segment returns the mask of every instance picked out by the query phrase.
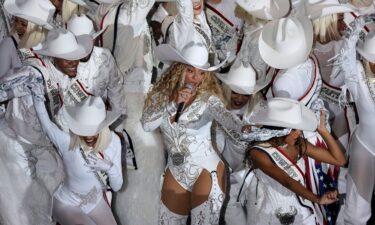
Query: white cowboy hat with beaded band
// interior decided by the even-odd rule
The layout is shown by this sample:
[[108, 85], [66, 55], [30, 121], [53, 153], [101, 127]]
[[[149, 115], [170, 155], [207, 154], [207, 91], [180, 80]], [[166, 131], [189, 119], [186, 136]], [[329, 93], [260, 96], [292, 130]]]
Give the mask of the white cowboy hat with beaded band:
[[368, 61], [372, 63], [375, 63], [375, 47], [374, 49], [375, 43], [375, 31], [372, 31], [366, 35], [364, 41], [359, 41], [358, 44], [357, 49], [358, 53]]
[[80, 15], [74, 14], [67, 23], [67, 30], [71, 31], [75, 36], [79, 36], [81, 35], [88, 34], [93, 38], [91, 39], [95, 39], [105, 31], [107, 27], [104, 28], [98, 31], [95, 31], [94, 24], [92, 20], [90, 18], [83, 14]]
[[110, 111], [106, 111], [105, 105], [103, 101], [100, 97], [89, 96], [78, 105], [72, 106], [64, 105], [62, 109], [62, 114], [65, 120], [70, 131], [75, 134], [81, 136], [94, 136], [104, 129], [110, 125], [120, 116], [120, 112]]
[[261, 32], [259, 40], [259, 49], [262, 59], [269, 65], [274, 68], [281, 69], [287, 69], [297, 65], [305, 61], [310, 53], [313, 42], [313, 29], [311, 21], [306, 17], [302, 17], [298, 18], [294, 17], [287, 17], [271, 21], [266, 24]]
[[76, 37], [73, 33], [63, 28], [52, 30], [48, 33], [47, 38], [42, 44], [35, 47], [34, 52], [41, 55], [47, 56], [69, 60], [78, 60], [83, 58], [87, 56], [91, 52], [93, 47], [93, 43], [92, 39], [90, 35], [81, 35]]
[[290, 10], [291, 5], [290, 4], [290, 0], [236, 0], [237, 4], [250, 14], [258, 18], [265, 20], [271, 20], [278, 19], [287, 15]]
[[240, 65], [233, 64], [230, 70], [227, 74], [222, 74], [216, 73], [216, 76], [224, 83], [233, 91], [239, 94], [246, 95], [251, 95], [256, 93], [262, 89], [268, 84], [269, 84], [272, 79], [272, 73], [268, 73], [264, 80], [257, 80], [257, 75], [255, 71], [251, 65], [245, 67], [241, 62]]
[[258, 110], [251, 116], [250, 121], [255, 124], [258, 125], [272, 126], [276, 127], [297, 129], [305, 131], [315, 131], [318, 126], [318, 121], [313, 111], [308, 108], [299, 102], [288, 98], [273, 98], [268, 100], [267, 104], [263, 109]]
[[305, 5], [306, 12], [309, 18], [313, 20], [329, 15], [333, 14], [342, 13], [353, 12], [357, 11], [357, 8], [352, 5], [348, 3], [341, 3], [337, 0], [308, 0]]
[[191, 42], [185, 46], [181, 51], [181, 52], [176, 49], [168, 44], [163, 44], [156, 47], [155, 52], [156, 57], [161, 61], [165, 63], [170, 64], [174, 62], [178, 62], [189, 65], [193, 66], [196, 68], [206, 71], [213, 71], [219, 69], [228, 60], [229, 56], [227, 54], [227, 58], [218, 64], [216, 65], [211, 65], [208, 61], [209, 57], [209, 53], [205, 45], [198, 43]]
[[56, 10], [53, 4], [48, 0], [5, 0], [4, 5], [5, 10], [10, 14], [24, 19], [50, 30], [54, 28], [53, 23], [53, 16]]

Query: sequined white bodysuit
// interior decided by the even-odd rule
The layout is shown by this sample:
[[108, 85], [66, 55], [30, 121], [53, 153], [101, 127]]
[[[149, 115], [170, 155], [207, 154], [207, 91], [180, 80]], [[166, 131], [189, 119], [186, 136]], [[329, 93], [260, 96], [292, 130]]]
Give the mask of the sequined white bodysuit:
[[[215, 96], [196, 98], [191, 105], [182, 113], [178, 123], [171, 123], [169, 118], [176, 113], [176, 108], [174, 103], [159, 105], [155, 103], [144, 110], [142, 117], [143, 126], [145, 130], [150, 131], [160, 127], [163, 134], [164, 142], [168, 152], [168, 158], [167, 169], [169, 169], [176, 180], [186, 190], [191, 191], [202, 170], [205, 169], [210, 172], [213, 181], [211, 192], [209, 195], [210, 209], [204, 213], [208, 214], [214, 212], [212, 224], [218, 223], [220, 209], [224, 198], [224, 194], [219, 187], [215, 171], [218, 164], [221, 161], [214, 149], [211, 142], [211, 124], [214, 119], [229, 129], [235, 130], [239, 131], [242, 127], [242, 123], [237, 116], [230, 113], [219, 98]], [[177, 153], [183, 154], [183, 163], [174, 163], [173, 155]], [[192, 217], [193, 222], [198, 219]]]

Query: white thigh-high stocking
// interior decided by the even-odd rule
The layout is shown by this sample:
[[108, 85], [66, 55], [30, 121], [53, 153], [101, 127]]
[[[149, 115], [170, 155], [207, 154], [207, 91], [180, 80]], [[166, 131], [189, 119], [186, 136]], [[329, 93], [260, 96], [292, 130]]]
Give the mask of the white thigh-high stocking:
[[116, 221], [110, 208], [107, 202], [106, 203], [103, 197], [100, 202], [98, 204], [89, 214], [90, 218], [98, 225], [117, 225]]
[[159, 221], [158, 224], [161, 225], [186, 225], [188, 215], [180, 215], [172, 212], [166, 207], [162, 201], [160, 201], [159, 217]]
[[59, 224], [64, 225], [82, 224], [87, 225], [96, 225], [96, 223], [86, 214], [78, 207], [67, 205], [54, 198], [53, 209], [53, 216], [54, 218]]
[[224, 194], [220, 188], [218, 182], [218, 180], [216, 172], [211, 172], [212, 183], [212, 187], [209, 195], [207, 201], [204, 202], [191, 210], [191, 225], [215, 225], [219, 224], [220, 211], [223, 204], [224, 196]]
[[84, 225], [115, 225], [117, 224], [115, 220], [111, 210], [106, 202], [102, 199], [98, 204], [92, 211], [87, 214], [78, 207], [67, 205], [54, 198], [53, 216], [57, 222], [62, 225], [77, 225], [81, 224]]

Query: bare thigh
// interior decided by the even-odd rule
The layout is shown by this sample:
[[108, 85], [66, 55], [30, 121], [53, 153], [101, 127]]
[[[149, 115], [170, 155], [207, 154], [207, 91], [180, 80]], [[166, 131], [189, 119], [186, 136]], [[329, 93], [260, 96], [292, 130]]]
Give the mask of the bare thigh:
[[167, 169], [165, 173], [164, 178], [161, 194], [161, 199], [164, 204], [168, 209], [174, 213], [181, 215], [188, 215], [190, 211], [191, 207], [191, 201], [190, 203], [191, 196], [191, 192], [190, 192], [182, 187], [175, 179], [169, 169]]
[[[211, 173], [205, 169], [204, 169], [195, 183], [192, 192], [191, 198], [191, 202], [192, 208], [194, 208], [200, 205], [209, 199], [208, 198], [208, 197], [211, 191], [212, 186], [212, 182]], [[218, 179], [219, 186], [222, 191], [225, 192], [225, 168], [223, 162], [219, 162], [216, 169], [216, 172]]]

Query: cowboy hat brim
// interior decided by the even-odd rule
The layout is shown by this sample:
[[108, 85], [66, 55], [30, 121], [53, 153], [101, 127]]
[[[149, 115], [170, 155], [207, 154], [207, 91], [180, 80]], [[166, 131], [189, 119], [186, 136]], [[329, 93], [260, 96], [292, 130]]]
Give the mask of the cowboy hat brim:
[[84, 0], [69, 0], [72, 2], [76, 4], [85, 8], [89, 8], [87, 4]]
[[268, 113], [267, 113], [269, 109], [268, 105], [264, 106], [264, 108], [260, 109], [261, 110], [255, 112], [249, 119], [252, 123], [259, 125], [271, 126], [284, 128], [288, 128], [297, 129], [305, 131], [313, 131], [317, 130], [318, 122], [314, 113], [309, 109], [301, 104], [301, 112], [302, 120], [297, 123], [291, 123], [285, 122], [280, 119], [281, 120], [276, 120], [269, 118]]
[[[276, 9], [270, 9], [264, 6], [260, 8], [255, 4], [259, 3], [255, 1], [241, 0], [236, 0], [236, 3], [247, 12], [252, 15], [258, 18], [265, 20], [273, 20], [278, 19], [285, 16], [290, 10], [290, 1], [288, 0], [279, 0], [277, 1], [278, 5], [280, 8]], [[274, 10], [271, 12], [269, 11]]]
[[26, 20], [41, 26], [49, 30], [55, 29], [53, 24], [34, 16], [35, 14], [35, 12], [20, 13], [21, 9], [17, 7], [17, 4], [13, 1], [5, 1], [4, 3], [4, 7], [9, 14], [13, 16], [19, 17]]
[[106, 31], [106, 29], [110, 26], [106, 25], [105, 27], [100, 30], [96, 32], [91, 35], [93, 40], [94, 40], [99, 37], [102, 33]]
[[357, 8], [350, 4], [323, 4], [325, 3], [319, 4], [320, 3], [312, 5], [308, 4], [306, 8], [308, 17], [313, 20], [317, 19], [321, 17], [327, 16], [332, 14], [343, 13], [353, 12], [357, 11]]
[[64, 118], [66, 121], [68, 127], [71, 131], [73, 133], [79, 136], [94, 136], [101, 132], [102, 130], [112, 124], [121, 114], [121, 113], [113, 111], [106, 111], [106, 119], [100, 123], [95, 126], [80, 124], [80, 122], [73, 118], [69, 112], [75, 111], [76, 106], [64, 106], [62, 109], [62, 113]]
[[85, 57], [90, 54], [91, 50], [92, 52], [93, 44], [92, 37], [89, 35], [81, 35], [76, 37], [77, 41], [78, 47], [77, 49], [71, 52], [63, 53], [58, 53], [50, 52], [48, 49], [48, 45], [49, 44], [45, 43], [42, 44], [40, 49], [36, 49], [33, 51], [37, 54], [68, 60], [79, 60]]
[[157, 46], [155, 50], [155, 54], [157, 58], [161, 61], [165, 63], [170, 64], [174, 62], [178, 62], [189, 65], [204, 71], [214, 71], [222, 67], [229, 58], [229, 54], [228, 53], [226, 58], [227, 59], [225, 59], [217, 65], [211, 66], [207, 63], [204, 65], [196, 65], [192, 64], [177, 50], [170, 45], [168, 44], [162, 44], [158, 46]]
[[220, 80], [225, 84], [233, 91], [239, 94], [246, 95], [251, 95], [256, 93], [261, 90], [265, 87], [271, 82], [273, 75], [273, 73], [267, 73], [265, 79], [262, 81], [257, 80], [255, 86], [251, 87], [247, 87], [232, 83], [227, 80], [228, 76], [228, 73], [224, 74], [216, 73], [216, 75], [218, 78]]

